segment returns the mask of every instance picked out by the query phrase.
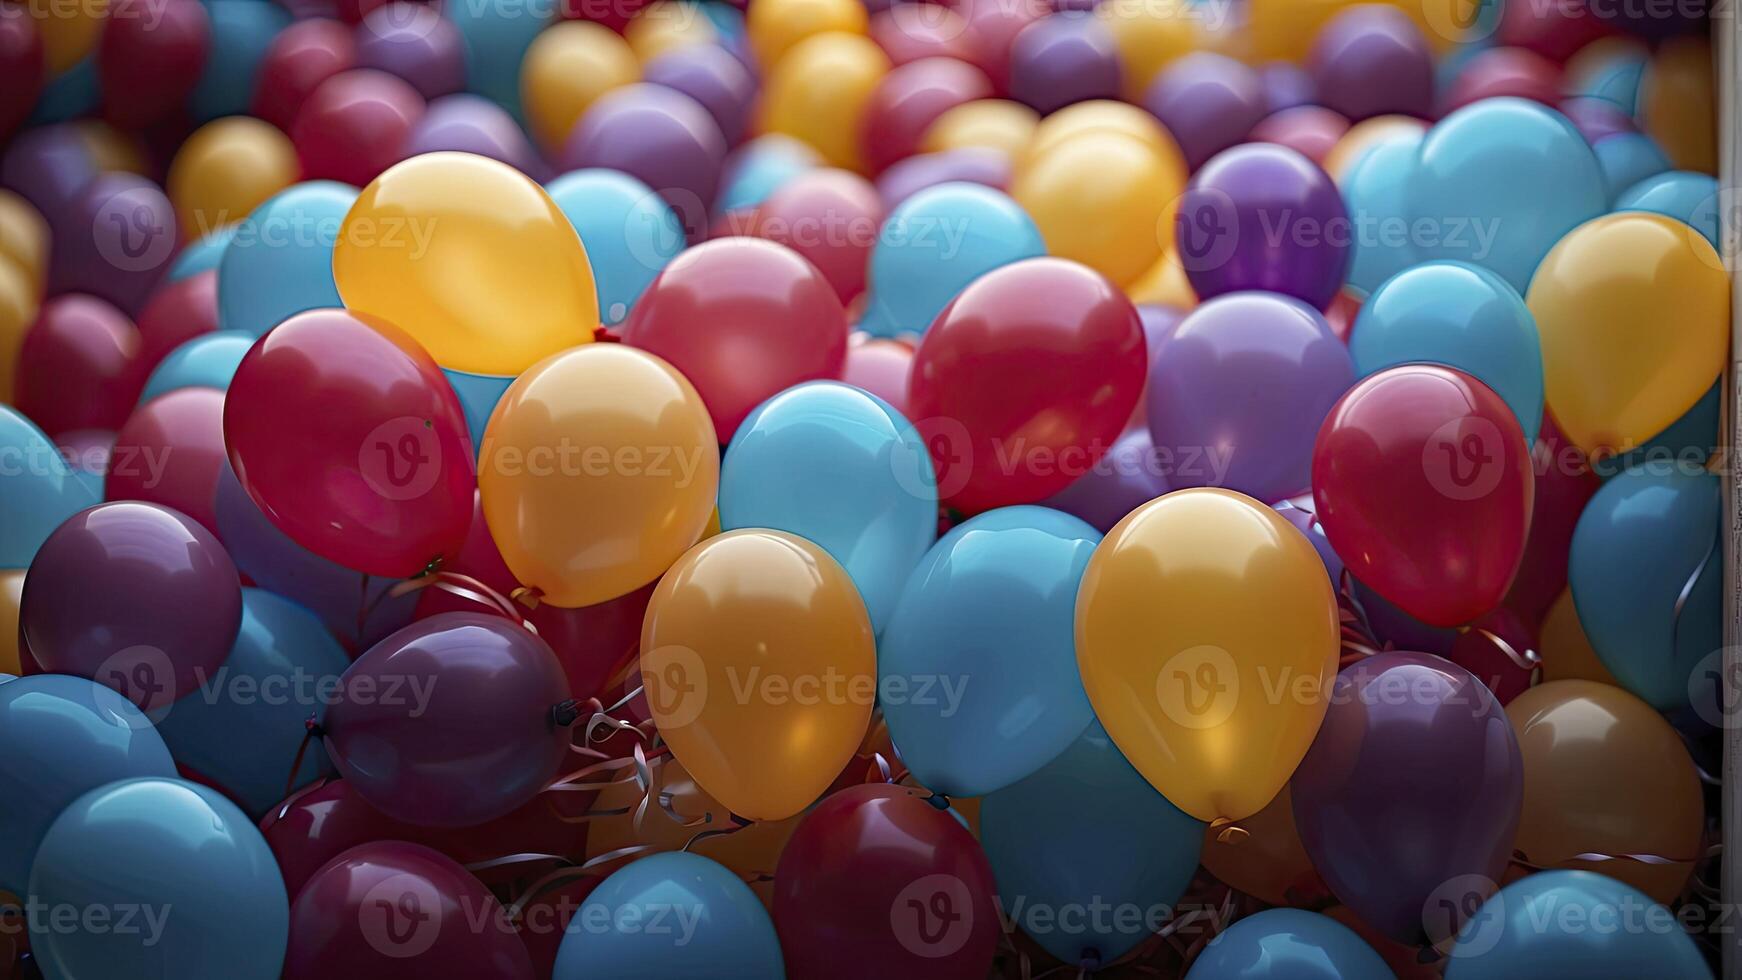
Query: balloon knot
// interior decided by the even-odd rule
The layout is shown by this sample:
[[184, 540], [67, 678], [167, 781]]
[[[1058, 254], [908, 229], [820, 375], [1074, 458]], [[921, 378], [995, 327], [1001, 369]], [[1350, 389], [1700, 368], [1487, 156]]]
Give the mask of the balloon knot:
[[576, 723], [580, 715], [577, 700], [570, 698], [552, 706], [550, 710], [551, 723], [555, 727], [569, 727]]
[[951, 807], [948, 797], [941, 793], [934, 793], [930, 796], [925, 798], [926, 802], [938, 810], [947, 810]]
[[607, 327], [602, 325], [595, 328], [593, 341], [604, 343], [622, 343], [622, 337]]
[[441, 568], [444, 563], [444, 556], [437, 554], [414, 578], [423, 578], [435, 575]]
[[325, 738], [329, 732], [312, 716], [305, 721], [305, 731], [308, 737], [313, 738]]
[[1211, 829], [1219, 830], [1216, 839], [1221, 844], [1236, 845], [1248, 838], [1250, 832], [1234, 823], [1231, 819], [1224, 817], [1217, 817], [1211, 824]]
[[538, 588], [521, 586], [510, 593], [510, 598], [530, 610], [536, 610], [539, 606], [543, 594]]

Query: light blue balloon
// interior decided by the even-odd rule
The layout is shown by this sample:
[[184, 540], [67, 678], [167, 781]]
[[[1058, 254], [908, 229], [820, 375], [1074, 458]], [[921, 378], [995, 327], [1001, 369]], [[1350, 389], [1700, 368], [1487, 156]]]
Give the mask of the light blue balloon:
[[1035, 773], [981, 800], [980, 840], [990, 861], [1004, 913], [1049, 953], [1069, 965], [1089, 959], [1106, 964], [1125, 954], [1166, 921], [1171, 907], [1184, 894], [1199, 864], [1205, 825], [1174, 807], [1130, 765], [1096, 721], [1069, 748]]
[[33, 423], [9, 405], [0, 405], [0, 516], [0, 568], [27, 568], [44, 540], [59, 525], [74, 514], [101, 501], [88, 484], [73, 474], [57, 446]]
[[530, 45], [547, 24], [553, 7], [542, 4], [499, 3], [482, 0], [459, 0], [443, 5], [443, 14], [456, 25], [463, 42], [468, 91], [487, 97], [518, 118], [522, 115], [520, 85], [521, 64]]
[[1422, 140], [1422, 134], [1398, 134], [1368, 149], [1348, 171], [1341, 187], [1346, 207], [1355, 231], [1349, 284], [1368, 294], [1387, 279], [1418, 261], [1411, 243], [1404, 194], [1414, 171], [1416, 152]]
[[185, 246], [174, 262], [167, 276], [168, 281], [179, 281], [205, 271], [217, 269], [228, 245], [236, 232], [236, 225], [230, 224], [210, 232], [197, 240]]
[[549, 183], [547, 190], [576, 230], [585, 248], [595, 281], [602, 320], [607, 326], [622, 321], [647, 287], [670, 260], [685, 248], [685, 234], [677, 215], [666, 201], [640, 180], [618, 171], [603, 169], [583, 169], [566, 174]]
[[1661, 472], [1672, 468], [1677, 471], [1698, 475], [1717, 448], [1722, 404], [1722, 379], [1719, 379], [1696, 404], [1668, 427], [1638, 448], [1622, 455], [1591, 462], [1592, 470], [1604, 481], [1610, 480], [1628, 468], [1649, 464]]
[[188, 100], [188, 109], [195, 122], [201, 123], [225, 116], [246, 114], [256, 87], [258, 69], [272, 41], [292, 20], [291, 14], [277, 3], [262, 3], [257, 0], [204, 0], [210, 23], [210, 43], [203, 70]]
[[1292, 908], [1270, 908], [1236, 922], [1206, 946], [1186, 975], [1186, 980], [1394, 980], [1394, 975], [1381, 957], [1353, 931], [1325, 915]]
[[1490, 387], [1505, 400], [1522, 426], [1527, 446], [1534, 443], [1543, 414], [1544, 382], [1541, 348], [1535, 320], [1520, 293], [1494, 272], [1468, 263], [1441, 261], [1412, 266], [1387, 280], [1362, 305], [1348, 342], [1358, 376], [1367, 377], [1394, 366], [1423, 362], [1444, 364], [1469, 374]]
[[[252, 818], [258, 819], [285, 797], [291, 764], [305, 737], [307, 719], [324, 717], [324, 698], [349, 666], [350, 659], [317, 617], [296, 603], [261, 589], [244, 587], [241, 627], [226, 661], [194, 690], [161, 709], [156, 726], [177, 761], [227, 790]], [[302, 786], [333, 770], [319, 740], [311, 740], [292, 786]]]
[[1659, 463], [1647, 463], [1624, 472], [1603, 485], [1581, 513], [1572, 539], [1568, 579], [1580, 621], [1597, 655], [1622, 686], [1662, 712], [1709, 700], [1713, 677], [1701, 662], [1720, 647], [1723, 561], [1720, 543], [1722, 500], [1718, 476]]
[[907, 578], [936, 539], [938, 495], [930, 455], [918, 432], [897, 410], [867, 391], [838, 382], [822, 381], [798, 385], [777, 394], [754, 410], [738, 428], [724, 458], [719, 491], [720, 526], [726, 530], [754, 527], [781, 529], [815, 542], [845, 567], [863, 597], [875, 631], [880, 633], [888, 623]]
[[1011, 198], [995, 189], [967, 182], [947, 182], [920, 191], [899, 204], [884, 222], [871, 256], [868, 276], [869, 302], [861, 329], [881, 337], [926, 330], [944, 306], [980, 275], [1013, 262], [1046, 255], [1046, 245], [1035, 223]]
[[1628, 190], [1644, 180], [1670, 170], [1672, 165], [1655, 141], [1648, 136], [1638, 133], [1616, 133], [1598, 140], [1593, 148], [1603, 175], [1609, 201], [1616, 201]]
[[68, 121], [90, 112], [97, 107], [100, 99], [99, 83], [95, 56], [87, 56], [46, 82], [27, 120], [27, 124], [33, 126], [50, 124]]
[[1499, 890], [1464, 924], [1447, 960], [1445, 980], [1538, 980], [1542, 978], [1653, 978], [1657, 980], [1701, 980], [1712, 976], [1710, 968], [1674, 913], [1637, 889], [1600, 873], [1580, 870], [1547, 870], [1528, 875]]
[[81, 677], [44, 673], [0, 684], [0, 744], [7, 748], [0, 756], [0, 888], [22, 895], [39, 843], [61, 810], [87, 791], [111, 782], [138, 776], [175, 776], [175, 765], [162, 738], [136, 706], [116, 691]]
[[514, 381], [516, 377], [477, 374], [446, 369], [443, 371], [460, 402], [476, 454], [481, 458], [485, 431], [491, 415], [500, 400]]
[[1573, 228], [1605, 212], [1608, 201], [1602, 171], [1589, 145], [1572, 123], [1556, 111], [1519, 97], [1485, 99], [1452, 112], [1431, 129], [1419, 147], [1414, 175], [1404, 193], [1414, 247], [1423, 259], [1457, 259], [1491, 268], [1524, 294], [1538, 265], [1552, 247]]
[[239, 331], [222, 330], [200, 335], [180, 345], [164, 358], [152, 372], [139, 399], [141, 405], [162, 394], [183, 388], [204, 387], [226, 391], [238, 365], [257, 339], [253, 335]]
[[1637, 115], [1640, 86], [1649, 55], [1643, 46], [1635, 50], [1624, 49], [1612, 54], [1593, 69], [1568, 78], [1568, 96], [1598, 98], [1612, 103], [1629, 116]]
[[712, 860], [685, 852], [669, 852], [641, 858], [610, 875], [588, 897], [568, 925], [555, 962], [552, 980], [591, 980], [605, 976], [616, 980], [665, 980], [676, 976], [701, 980], [781, 980], [785, 974], [778, 940], [769, 916], [751, 889], [737, 876]]
[[880, 700], [897, 750], [921, 784], [945, 796], [980, 796], [1007, 786], [1035, 772], [1070, 746], [1095, 718], [1078, 674], [1074, 637], [1076, 595], [1082, 574], [1102, 535], [1080, 519], [1044, 507], [1018, 506], [987, 511], [950, 530], [927, 554], [908, 579], [878, 648]]
[[340, 225], [359, 193], [354, 187], [333, 181], [311, 181], [291, 186], [266, 201], [239, 224], [218, 268], [219, 328], [240, 331], [258, 338], [297, 312], [343, 306], [333, 274], [332, 261]]
[[81, 980], [88, 977], [175, 977], [190, 980], [276, 980], [282, 967], [289, 932], [289, 901], [274, 856], [253, 822], [217, 791], [177, 779], [152, 777], [113, 782], [85, 794], [62, 811], [45, 836], [30, 878], [29, 900], [44, 908], [134, 910], [130, 928], [121, 928], [118, 910], [103, 929], [57, 929], [50, 914], [31, 919], [31, 945], [50, 980]]
[[780, 134], [765, 134], [751, 140], [734, 152], [728, 163], [715, 204], [716, 213], [722, 215], [760, 204], [789, 179], [820, 165], [820, 159], [814, 150], [799, 140]]
[[1614, 206], [1615, 211], [1637, 210], [1660, 214], [1680, 220], [1696, 229], [1705, 236], [1716, 250], [1719, 246], [1719, 222], [1720, 198], [1717, 180], [1710, 175], [1687, 171], [1670, 171], [1646, 178], [1623, 192], [1617, 199]]

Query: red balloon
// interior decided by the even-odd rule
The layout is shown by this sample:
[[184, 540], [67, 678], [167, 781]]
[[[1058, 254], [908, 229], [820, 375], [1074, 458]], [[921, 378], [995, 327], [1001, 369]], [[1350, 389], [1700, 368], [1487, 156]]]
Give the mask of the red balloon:
[[253, 501], [272, 522], [303, 547], [341, 565], [373, 575], [407, 578], [459, 553], [471, 519], [475, 487], [473, 451], [460, 403], [437, 365], [416, 342], [390, 323], [341, 310], [315, 310], [292, 317], [259, 340], [243, 359], [232, 380], [224, 411], [224, 432], [233, 470]]
[[947, 809], [932, 805], [924, 790], [884, 783], [851, 787], [830, 796], [804, 817], [783, 851], [776, 873], [773, 917], [791, 980], [904, 977], [916, 980], [956, 980], [988, 976], [1001, 930], [994, 899], [995, 888], [990, 866], [978, 842]]
[[353, 31], [340, 21], [324, 18], [311, 18], [293, 23], [278, 34], [270, 44], [258, 68], [256, 85], [250, 112], [285, 131], [289, 131], [306, 99], [325, 80], [354, 66], [356, 62], [356, 47]]
[[599, 875], [589, 875], [570, 880], [565, 884], [528, 902], [522, 909], [520, 932], [538, 977], [551, 977], [565, 932], [573, 916], [582, 906], [587, 898], [605, 879]]
[[1481, 681], [1503, 707], [1536, 682], [1539, 671], [1528, 663], [1528, 656], [1538, 645], [1535, 632], [1516, 614], [1502, 605], [1488, 613], [1458, 635], [1447, 657]]
[[217, 483], [225, 458], [223, 418], [225, 393], [212, 388], [186, 388], [170, 391], [140, 406], [120, 429], [111, 450], [104, 491], [107, 500], [139, 500], [165, 505], [189, 516], [217, 535], [214, 501]]
[[1448, 627], [1468, 623], [1499, 605], [1518, 567], [1529, 526], [1533, 489], [1530, 456], [1515, 415], [1493, 390], [1465, 373], [1435, 365], [1406, 365], [1376, 373], [1351, 388], [1326, 417], [1316, 440], [1311, 481], [1317, 516], [1335, 550], [1356, 578], [1416, 619], [1433, 626]]
[[967, 34], [968, 23], [959, 13], [947, 7], [930, 3], [900, 3], [876, 14], [870, 19], [868, 30], [869, 37], [881, 47], [894, 65], [900, 66], [928, 57], [950, 57], [973, 63], [977, 52]]
[[0, 139], [5, 139], [30, 115], [46, 81], [46, 61], [40, 33], [33, 18], [15, 10], [13, 16], [0, 16], [0, 78], [6, 79], [9, 91], [6, 98], [0, 100]]
[[134, 130], [159, 122], [176, 112], [197, 83], [206, 62], [210, 41], [210, 22], [204, 6], [199, 0], [115, 0], [106, 19], [96, 56], [104, 118], [117, 125]]
[[621, 33], [636, 13], [654, 0], [560, 0], [559, 17], [565, 20], [590, 20], [601, 24]]
[[289, 132], [302, 167], [303, 180], [333, 179], [362, 187], [402, 158], [408, 137], [425, 110], [425, 101], [415, 88], [395, 75], [372, 69], [354, 69], [332, 76], [315, 88], [298, 112]]
[[842, 381], [864, 389], [884, 400], [905, 416], [909, 416], [907, 401], [907, 390], [914, 357], [914, 348], [898, 340], [869, 339], [849, 345], [842, 374]]
[[1303, 105], [1281, 110], [1263, 119], [1254, 127], [1248, 137], [1249, 141], [1279, 144], [1293, 149], [1321, 165], [1350, 127], [1349, 119], [1334, 111], [1317, 105]]
[[137, 324], [141, 342], [140, 361], [143, 377], [148, 378], [151, 371], [171, 352], [182, 344], [198, 336], [218, 329], [217, 274], [215, 268], [173, 281], [166, 281], [157, 288], [140, 314]]
[[970, 514], [1001, 506], [1039, 501], [1059, 491], [1106, 453], [1123, 429], [1143, 388], [1149, 360], [1140, 316], [1125, 295], [1099, 274], [1077, 263], [1057, 258], [1036, 258], [1004, 266], [978, 278], [945, 307], [922, 338], [914, 358], [907, 399], [916, 423], [931, 449], [941, 498], [954, 508]]
[[994, 91], [984, 72], [956, 58], [936, 57], [919, 60], [893, 69], [880, 80], [872, 92], [860, 116], [860, 148], [866, 164], [874, 174], [916, 153], [927, 128], [944, 112], [963, 103], [991, 97]]
[[1552, 108], [1556, 107], [1562, 97], [1562, 70], [1558, 65], [1525, 48], [1491, 48], [1471, 57], [1451, 83], [1445, 97], [1445, 114], [1486, 98], [1509, 96], [1533, 100]]
[[820, 168], [803, 172], [782, 184], [753, 214], [755, 235], [785, 245], [805, 258], [825, 276], [843, 304], [847, 304], [864, 291], [869, 260], [886, 214], [880, 195], [869, 181], [846, 170]]
[[22, 342], [16, 361], [15, 406], [51, 437], [77, 429], [118, 429], [131, 413], [144, 381], [140, 363], [141, 337], [133, 322], [111, 303], [88, 295], [70, 294], [47, 300]]
[[838, 377], [845, 357], [847, 330], [844, 308], [827, 278], [792, 249], [756, 238], [736, 237], [711, 240], [683, 252], [667, 265], [636, 303], [624, 327], [623, 340], [668, 360], [691, 381], [708, 407], [720, 443], [727, 443], [742, 421], [761, 401], [801, 381]]
[[1325, 312], [1326, 321], [1338, 339], [1347, 344], [1354, 323], [1363, 305], [1363, 301], [1348, 289], [1341, 289]]
[[1547, 4], [1515, 3], [1501, 5], [1499, 20], [1494, 39], [1495, 45], [1527, 49], [1556, 63], [1564, 63], [1583, 47], [1600, 38], [1616, 33], [1615, 28], [1602, 19], [1594, 16], [1585, 4]]
[[397, 841], [362, 843], [338, 856], [317, 872], [292, 903], [289, 946], [283, 970], [284, 980], [505, 980], [533, 980], [531, 960], [504, 908], [481, 882], [448, 857], [420, 845]]
[[1533, 628], [1539, 629], [1551, 606], [1567, 586], [1571, 542], [1580, 514], [1602, 484], [1581, 450], [1560, 432], [1550, 413], [1545, 412], [1533, 454], [1535, 493], [1529, 534], [1521, 563], [1504, 604], [1517, 613]]
[[972, 61], [988, 77], [1000, 96], [1009, 94], [1010, 72], [1010, 53], [1016, 36], [1024, 27], [1050, 12], [1044, 3], [1013, 3], [1008, 0], [953, 0], [950, 6], [965, 19], [967, 26], [963, 36], [974, 52]]

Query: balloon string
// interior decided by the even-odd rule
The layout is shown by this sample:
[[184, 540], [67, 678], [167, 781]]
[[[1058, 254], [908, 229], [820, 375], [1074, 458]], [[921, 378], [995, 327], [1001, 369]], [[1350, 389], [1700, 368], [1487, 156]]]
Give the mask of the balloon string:
[[[732, 814], [731, 818], [733, 825], [725, 828], [702, 831], [690, 837], [679, 850], [687, 853], [694, 844], [707, 839], [733, 835], [750, 827], [754, 823]], [[662, 806], [669, 798], [669, 794], [661, 793]], [[700, 818], [699, 823], [706, 823], [711, 819], [711, 815]], [[666, 813], [676, 816], [675, 811], [667, 807]], [[682, 826], [696, 825], [695, 820]]]
[[1670, 651], [1674, 652], [1682, 615], [1693, 591], [1706, 571], [1718, 549], [1718, 540], [1714, 538], [1705, 555], [1681, 588], [1674, 603], [1670, 627]]
[[362, 646], [367, 628], [367, 620], [375, 608], [369, 599], [370, 573], [360, 573], [360, 592], [356, 628], [356, 636], [355, 641], [358, 648]]
[[1515, 850], [1510, 862], [1531, 871], [1541, 871], [1575, 861], [1589, 862], [1626, 861], [1655, 866], [1697, 863], [1703, 856], [1688, 858], [1673, 858], [1655, 854], [1643, 853], [1612, 854], [1595, 852], [1583, 852], [1563, 858], [1551, 865], [1535, 864], [1523, 851]]
[[527, 905], [567, 882], [584, 877], [602, 877], [598, 869], [621, 859], [655, 852], [656, 846], [648, 844], [637, 844], [603, 853], [578, 864], [560, 855], [522, 854], [466, 866], [468, 870], [483, 870], [493, 866], [511, 863], [523, 863], [535, 860], [554, 860], [571, 865], [550, 872], [536, 880], [507, 906], [507, 915], [510, 922], [516, 924], [520, 922]]
[[486, 584], [471, 576], [437, 569], [414, 578], [402, 581], [380, 595], [370, 606], [369, 613], [386, 600], [399, 598], [426, 588], [435, 588], [488, 607], [493, 611], [504, 616], [535, 635], [539, 635], [536, 627], [514, 603]]
[[314, 792], [332, 781], [331, 777], [322, 776], [301, 789], [288, 794], [276, 810], [268, 814], [263, 830], [287, 816], [291, 808], [302, 798]]
[[873, 752], [873, 761], [880, 773], [883, 783], [895, 783], [890, 764], [880, 752]]
[[[289, 798], [294, 790], [297, 778], [311, 742], [317, 738], [324, 737], [326, 733], [312, 713], [305, 722], [305, 734], [296, 753], [288, 776], [284, 795]], [[287, 805], [291, 801], [287, 799]]]
[[1490, 641], [1516, 666], [1524, 670], [1534, 671], [1540, 667], [1541, 658], [1537, 652], [1528, 648], [1521, 654], [1512, 645], [1490, 630], [1480, 627], [1466, 627], [1459, 632], [1467, 631], [1476, 633]]

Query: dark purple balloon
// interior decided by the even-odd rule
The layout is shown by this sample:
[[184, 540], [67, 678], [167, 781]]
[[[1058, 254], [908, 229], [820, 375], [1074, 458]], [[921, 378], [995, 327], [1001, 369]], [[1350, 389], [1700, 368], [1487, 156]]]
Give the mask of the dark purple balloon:
[[1205, 299], [1233, 291], [1265, 290], [1293, 296], [1322, 311], [1329, 306], [1346, 279], [1354, 234], [1340, 194], [1326, 172], [1293, 149], [1274, 144], [1253, 143], [1234, 147], [1214, 157], [1190, 179], [1176, 218], [1176, 239], [1186, 276], [1198, 296]]
[[1251, 128], [1269, 113], [1264, 87], [1258, 74], [1245, 64], [1225, 56], [1207, 52], [1188, 55], [1172, 62], [1155, 77], [1144, 97], [1144, 105], [1169, 130], [1180, 147], [1190, 169], [1197, 170], [1214, 155], [1242, 141]]
[[598, 167], [620, 170], [642, 181], [661, 195], [676, 210], [692, 242], [705, 233], [707, 217], [717, 190], [728, 146], [717, 124], [702, 103], [672, 88], [643, 82], [625, 86], [607, 93], [589, 107], [567, 139], [558, 161], [562, 171]]
[[892, 210], [903, 201], [921, 190], [947, 182], [966, 182], [980, 184], [1003, 191], [1008, 187], [1011, 171], [1009, 156], [1001, 151], [987, 147], [964, 147], [946, 151], [912, 156], [893, 164], [876, 179], [876, 187], [886, 210]]
[[644, 67], [643, 78], [645, 82], [666, 86], [691, 97], [702, 105], [714, 118], [728, 146], [737, 145], [747, 131], [758, 88], [756, 79], [737, 57], [716, 44], [693, 44], [677, 48], [653, 59]]
[[427, 99], [433, 99], [463, 90], [466, 78], [464, 44], [457, 27], [432, 5], [395, 0], [369, 12], [356, 28], [356, 67], [377, 69], [401, 77]]
[[1307, 537], [1319, 555], [1333, 589], [1340, 591], [1343, 585], [1344, 563], [1329, 542], [1312, 509], [1313, 503], [1310, 493], [1275, 503], [1272, 507]]
[[1012, 97], [1045, 115], [1074, 103], [1092, 99], [1119, 99], [1122, 80], [1120, 61], [1112, 35], [1102, 20], [1088, 13], [1059, 13], [1036, 20], [1021, 29], [1013, 40], [1010, 53], [1010, 90]]
[[135, 318], [172, 263], [178, 249], [178, 225], [173, 207], [161, 189], [147, 178], [119, 171], [103, 174], [87, 184], [61, 222], [51, 226], [52, 253], [49, 292], [83, 292], [103, 298]]
[[63, 123], [19, 132], [0, 160], [0, 184], [18, 193], [33, 205], [57, 232], [62, 222], [74, 209], [79, 194], [99, 173], [95, 160], [76, 123]]
[[1304, 105], [1315, 104], [1317, 98], [1316, 87], [1310, 74], [1300, 67], [1290, 62], [1269, 62], [1258, 70], [1264, 90], [1267, 114]]
[[141, 501], [107, 502], [77, 513], [48, 536], [29, 568], [20, 603], [20, 631], [33, 658], [45, 672], [77, 675], [108, 685], [148, 712], [198, 689], [225, 662], [240, 627], [242, 604], [238, 571], [217, 539], [195, 520], [169, 508]]
[[549, 168], [520, 127], [506, 110], [483, 96], [472, 94], [454, 94], [432, 101], [409, 135], [404, 157], [447, 150], [473, 153], [503, 162], [519, 170], [535, 181], [542, 182], [550, 177]]
[[1507, 869], [1520, 816], [1523, 791], [1522, 759], [1507, 715], [1487, 689], [1464, 668], [1427, 654], [1392, 652], [1357, 661], [1339, 673], [1324, 722], [1290, 783], [1295, 820], [1309, 858], [1336, 896], [1364, 921], [1405, 944], [1436, 942], [1452, 934], [1475, 909], [1463, 903], [1469, 891], [1492, 891]]
[[337, 768], [367, 802], [390, 817], [419, 826], [460, 827], [476, 825], [507, 814], [542, 792], [569, 754], [570, 732], [553, 715], [571, 697], [563, 669], [546, 643], [524, 627], [499, 615], [454, 612], [433, 615], [391, 634], [354, 661], [343, 677], [325, 717], [326, 747]]
[[1380, 4], [1359, 4], [1337, 15], [1320, 32], [1312, 48], [1307, 65], [1316, 83], [1318, 103], [1348, 117], [1353, 122], [1384, 114], [1401, 113], [1429, 119], [1432, 114], [1436, 95], [1434, 54], [1415, 22], [1399, 8]]
[[1162, 462], [1155, 452], [1147, 431], [1137, 428], [1128, 431], [1117, 440], [1110, 450], [1066, 488], [1041, 504], [1071, 514], [1095, 527], [1104, 534], [1134, 509], [1170, 490]]

